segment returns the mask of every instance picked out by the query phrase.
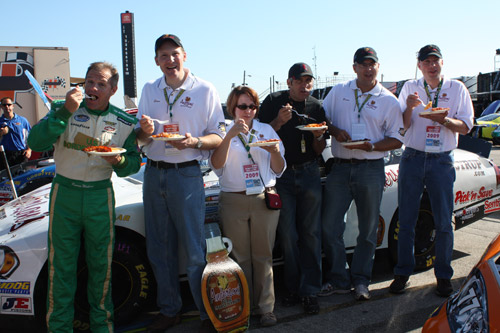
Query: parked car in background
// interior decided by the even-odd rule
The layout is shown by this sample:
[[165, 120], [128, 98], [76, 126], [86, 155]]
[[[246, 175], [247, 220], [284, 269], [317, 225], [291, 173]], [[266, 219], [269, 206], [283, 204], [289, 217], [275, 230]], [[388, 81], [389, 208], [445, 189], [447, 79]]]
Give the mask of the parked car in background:
[[431, 314], [430, 318], [426, 322], [423, 328], [423, 332], [440, 332], [497, 332], [500, 328], [500, 318], [499, 314], [500, 304], [500, 234], [490, 244], [480, 260], [473, 268], [459, 290], [451, 296]]
[[[2, 304], [0, 308], [0, 327], [13, 323], [20, 317], [22, 324], [44, 325], [47, 277], [47, 238], [50, 185], [45, 185], [0, 207], [0, 296]], [[125, 178], [112, 177], [116, 199], [116, 236], [113, 263], [113, 299], [115, 306], [115, 323], [119, 325], [134, 318], [153, 304], [156, 296], [154, 277], [146, 255], [142, 189], [144, 166], [139, 173]], [[458, 149], [455, 154], [455, 167], [456, 171], [454, 220], [456, 230], [490, 213], [500, 210], [500, 171], [493, 162], [476, 154]], [[387, 157], [385, 170], [386, 180], [379, 221], [377, 249], [388, 249], [393, 259], [397, 261], [397, 244], [399, 227], [397, 196], [398, 174], [398, 162], [402, 150], [395, 150]], [[433, 268], [435, 231], [432, 211], [428, 196], [423, 194], [416, 230], [415, 255], [418, 269]], [[81, 255], [78, 271], [78, 285], [75, 306], [74, 329], [82, 331], [88, 329], [88, 304], [86, 300], [86, 287], [87, 271], [85, 262]], [[217, 176], [203, 162], [206, 203], [206, 223], [218, 221], [217, 207], [220, 189]], [[356, 243], [358, 221], [354, 202], [346, 215], [345, 246], [351, 253]], [[180, 279], [185, 281], [185, 254], [180, 249]], [[329, 165], [329, 148], [323, 155], [327, 162], [321, 168], [324, 174]], [[282, 263], [279, 250], [275, 251], [274, 264]]]
[[493, 113], [488, 115], [480, 117], [475, 120], [475, 126], [471, 132], [473, 137], [481, 138], [493, 141], [493, 144], [498, 145], [500, 144], [500, 113]]
[[483, 111], [480, 116], [481, 117], [491, 114], [498, 113], [500, 112], [500, 100], [495, 100], [486, 107]]
[[[52, 182], [55, 175], [55, 167], [53, 159], [41, 159], [26, 162], [12, 167], [11, 172], [16, 190], [17, 196], [23, 195], [39, 187]], [[0, 206], [12, 200], [14, 196], [11, 184], [6, 170], [0, 172]]]

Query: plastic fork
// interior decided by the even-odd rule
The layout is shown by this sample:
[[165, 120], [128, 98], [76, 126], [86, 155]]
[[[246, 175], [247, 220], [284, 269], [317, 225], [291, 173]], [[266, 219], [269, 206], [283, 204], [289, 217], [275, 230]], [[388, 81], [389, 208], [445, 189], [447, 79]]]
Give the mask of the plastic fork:
[[423, 104], [421, 105], [424, 105], [424, 110], [426, 110], [432, 107], [432, 103], [430, 100], [428, 103], [424, 103], [419, 97], [419, 101]]
[[149, 119], [151, 120], [158, 123], [159, 124], [165, 124], [169, 122], [169, 120], [160, 120], [152, 118]]

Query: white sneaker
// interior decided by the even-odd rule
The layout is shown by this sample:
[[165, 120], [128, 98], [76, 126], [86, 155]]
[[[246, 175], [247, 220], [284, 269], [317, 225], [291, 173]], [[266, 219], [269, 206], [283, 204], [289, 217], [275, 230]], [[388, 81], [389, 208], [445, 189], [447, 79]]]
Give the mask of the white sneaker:
[[368, 287], [364, 285], [360, 284], [355, 286], [355, 299], [358, 300], [369, 300], [371, 297]]

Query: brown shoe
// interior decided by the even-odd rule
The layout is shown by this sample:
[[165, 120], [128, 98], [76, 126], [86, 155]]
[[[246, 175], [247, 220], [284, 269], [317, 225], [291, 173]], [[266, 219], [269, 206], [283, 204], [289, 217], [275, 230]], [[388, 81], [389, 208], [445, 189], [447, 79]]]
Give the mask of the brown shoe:
[[206, 319], [202, 321], [199, 329], [199, 333], [217, 333], [217, 331], [214, 326], [210, 319]]
[[149, 331], [163, 331], [174, 326], [175, 325], [179, 324], [181, 321], [180, 317], [178, 314], [173, 317], [170, 317], [160, 313], [154, 318], [153, 322], [147, 327], [148, 332]]
[[263, 327], [267, 327], [276, 325], [277, 321], [277, 319], [273, 312], [270, 312], [263, 314], [260, 319], [260, 323]]

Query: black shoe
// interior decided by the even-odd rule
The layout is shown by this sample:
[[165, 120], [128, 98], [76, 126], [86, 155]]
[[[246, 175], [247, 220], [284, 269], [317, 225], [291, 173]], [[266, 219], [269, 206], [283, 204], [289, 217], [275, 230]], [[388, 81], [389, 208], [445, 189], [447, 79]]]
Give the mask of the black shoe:
[[313, 296], [306, 296], [302, 298], [302, 304], [304, 308], [305, 313], [308, 314], [318, 314], [320, 309], [320, 308], [317, 297]]
[[408, 282], [409, 278], [409, 276], [400, 275], [396, 275], [395, 274], [394, 279], [389, 288], [390, 293], [400, 294], [404, 293], [406, 288], [408, 287], [410, 283]]
[[175, 317], [170, 317], [159, 313], [154, 319], [152, 323], [151, 324], [147, 326], [147, 330], [152, 332], [159, 331], [163, 332], [167, 329], [172, 327], [180, 323], [181, 321], [180, 316], [178, 315], [173, 316]]
[[198, 332], [201, 333], [217, 333], [217, 331], [214, 326], [210, 319], [206, 319], [202, 321]]
[[436, 291], [435, 291], [437, 295], [442, 297], [446, 297], [450, 296], [453, 292], [453, 287], [452, 287], [450, 279], [439, 279], [438, 277], [437, 282], [437, 286]]
[[289, 307], [293, 306], [297, 304], [301, 301], [298, 295], [293, 293], [291, 293], [282, 298], [282, 305], [285, 307]]

